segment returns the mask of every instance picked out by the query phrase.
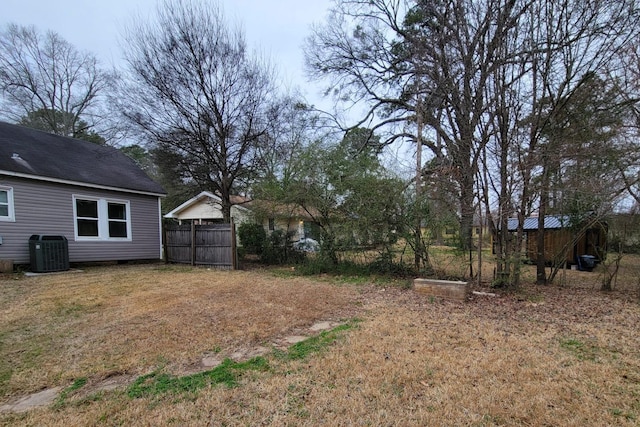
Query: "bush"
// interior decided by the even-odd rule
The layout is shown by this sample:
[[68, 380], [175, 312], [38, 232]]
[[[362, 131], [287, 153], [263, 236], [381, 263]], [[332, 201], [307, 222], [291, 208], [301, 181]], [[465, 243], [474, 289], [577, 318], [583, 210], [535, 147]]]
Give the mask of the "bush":
[[305, 256], [304, 252], [294, 250], [291, 239], [291, 235], [280, 230], [275, 230], [269, 235], [261, 255], [261, 261], [266, 264], [275, 264], [298, 263], [304, 260]]
[[369, 271], [373, 274], [375, 274], [393, 277], [410, 277], [416, 274], [413, 267], [400, 262], [396, 262], [392, 259], [391, 255], [387, 253], [382, 253], [375, 260], [368, 265]]
[[261, 261], [267, 264], [280, 264], [284, 263], [286, 256], [285, 257], [286, 245], [286, 235], [280, 230], [274, 230], [269, 236], [268, 240], [265, 241], [265, 245], [261, 255]]
[[238, 234], [240, 242], [246, 254], [252, 254], [261, 255], [264, 251], [267, 238], [266, 233], [262, 225], [254, 223], [241, 223], [238, 229]]
[[352, 261], [342, 260], [335, 262], [319, 253], [319, 256], [309, 258], [296, 270], [303, 275], [313, 275], [326, 274], [357, 277], [364, 277], [379, 276], [391, 278], [407, 278], [414, 277], [416, 273], [413, 267], [399, 262], [395, 262], [386, 254], [381, 255], [371, 263], [361, 264]]

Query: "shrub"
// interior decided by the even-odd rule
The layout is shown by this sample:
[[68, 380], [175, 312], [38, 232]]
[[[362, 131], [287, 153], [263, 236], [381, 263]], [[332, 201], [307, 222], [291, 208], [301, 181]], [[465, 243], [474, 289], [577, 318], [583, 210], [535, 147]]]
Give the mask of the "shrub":
[[261, 261], [266, 264], [275, 264], [298, 263], [305, 259], [305, 253], [294, 249], [291, 239], [291, 235], [281, 230], [275, 230], [269, 235], [261, 255]]
[[387, 276], [396, 277], [410, 277], [416, 274], [413, 267], [401, 262], [397, 262], [392, 259], [391, 255], [387, 253], [380, 254], [373, 262], [371, 262], [368, 266], [370, 273]]
[[246, 254], [255, 254], [260, 255], [263, 253], [267, 239], [266, 233], [261, 224], [251, 223], [243, 223], [239, 225], [238, 234], [241, 244]]

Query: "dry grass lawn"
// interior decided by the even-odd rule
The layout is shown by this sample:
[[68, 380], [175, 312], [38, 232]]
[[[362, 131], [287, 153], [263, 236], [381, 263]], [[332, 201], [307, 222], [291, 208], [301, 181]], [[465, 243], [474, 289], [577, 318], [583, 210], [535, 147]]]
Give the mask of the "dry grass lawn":
[[[475, 297], [465, 304], [431, 299], [394, 285], [352, 283], [344, 279], [297, 277], [281, 269], [228, 272], [186, 267], [157, 265], [89, 268], [83, 272], [25, 278], [10, 276], [0, 277], [0, 403], [50, 387], [69, 387], [80, 379], [86, 379], [62, 403], [21, 413], [0, 413], [0, 424], [46, 426], [96, 425], [291, 426], [338, 425], [405, 426], [410, 425], [529, 426], [640, 425], [640, 299], [634, 275], [640, 259], [630, 257], [625, 268], [629, 283], [610, 293], [597, 292], [597, 273], [567, 272], [565, 286], [523, 287], [519, 292], [492, 297]], [[208, 355], [251, 354], [251, 349], [270, 346], [287, 335], [309, 334], [308, 327], [319, 320], [345, 321], [359, 318], [354, 327], [339, 334], [326, 349], [299, 360], [288, 360], [275, 350], [265, 354], [269, 369], [244, 373], [236, 387], [211, 386], [189, 393], [165, 392], [137, 398], [127, 394], [127, 384], [142, 375], [158, 371], [181, 377], [203, 369], [199, 362]], [[92, 385], [108, 378], [118, 378], [122, 386], [110, 391], [92, 391]]]

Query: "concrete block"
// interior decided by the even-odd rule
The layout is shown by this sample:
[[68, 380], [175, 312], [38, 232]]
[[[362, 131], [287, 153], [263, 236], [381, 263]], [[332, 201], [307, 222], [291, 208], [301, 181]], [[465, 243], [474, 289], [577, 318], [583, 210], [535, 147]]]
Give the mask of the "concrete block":
[[418, 278], [413, 281], [415, 291], [421, 293], [431, 296], [460, 301], [466, 301], [470, 293], [470, 287], [468, 282], [430, 279]]

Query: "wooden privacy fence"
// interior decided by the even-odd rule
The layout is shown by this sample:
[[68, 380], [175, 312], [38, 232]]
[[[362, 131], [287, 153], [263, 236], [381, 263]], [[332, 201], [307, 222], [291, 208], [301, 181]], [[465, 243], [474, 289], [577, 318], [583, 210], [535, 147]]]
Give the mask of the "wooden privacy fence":
[[200, 225], [188, 224], [186, 225], [169, 225], [164, 228], [165, 258], [167, 262], [197, 265], [207, 265], [222, 269], [237, 269], [237, 258], [235, 232], [235, 224], [220, 224]]

